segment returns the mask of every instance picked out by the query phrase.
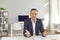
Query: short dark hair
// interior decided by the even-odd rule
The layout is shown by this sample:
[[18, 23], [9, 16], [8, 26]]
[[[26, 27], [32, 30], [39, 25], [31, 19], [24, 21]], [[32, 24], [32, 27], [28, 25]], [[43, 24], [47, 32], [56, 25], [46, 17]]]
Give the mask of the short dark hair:
[[30, 12], [35, 10], [38, 11], [36, 8], [32, 8], [30, 11]]

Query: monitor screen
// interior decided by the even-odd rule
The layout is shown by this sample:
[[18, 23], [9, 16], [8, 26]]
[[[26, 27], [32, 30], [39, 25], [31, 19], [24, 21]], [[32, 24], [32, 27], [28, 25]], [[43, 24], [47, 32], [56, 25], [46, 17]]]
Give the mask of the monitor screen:
[[23, 21], [29, 18], [29, 16], [27, 15], [19, 15], [18, 17], [18, 21]]

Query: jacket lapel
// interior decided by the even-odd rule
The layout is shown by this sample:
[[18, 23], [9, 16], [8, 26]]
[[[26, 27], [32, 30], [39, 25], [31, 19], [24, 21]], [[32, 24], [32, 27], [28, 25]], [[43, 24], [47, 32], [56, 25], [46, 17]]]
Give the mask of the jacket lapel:
[[31, 18], [30, 20], [30, 25], [32, 33], [33, 33], [33, 28]]
[[38, 27], [38, 21], [37, 19], [35, 26], [35, 35], [37, 33]]

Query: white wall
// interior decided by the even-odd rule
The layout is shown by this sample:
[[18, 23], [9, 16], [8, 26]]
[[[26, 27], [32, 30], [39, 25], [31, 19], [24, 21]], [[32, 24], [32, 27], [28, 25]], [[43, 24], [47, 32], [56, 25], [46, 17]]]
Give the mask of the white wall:
[[[59, 24], [59, 9], [58, 11], [59, 7], [58, 8], [59, 4], [58, 6], [58, 0], [49, 0], [51, 1], [50, 4], [51, 2], [50, 8], [51, 6], [51, 11], [50, 15], [51, 13], [50, 18], [51, 16], [50, 22], [50, 26], [51, 34], [54, 34], [55, 33], [55, 25], [58, 24]], [[57, 25], [57, 28], [56, 29], [59, 29]], [[59, 31], [60, 31], [60, 30], [59, 30]]]
[[60, 23], [60, 0], [59, 1], [59, 25]]
[[1, 2], [0, 0], [0, 4], [1, 6]]
[[45, 3], [49, 1], [47, 0], [1, 0], [1, 7], [4, 7], [7, 11], [8, 9], [9, 15], [9, 23], [13, 23], [18, 22], [18, 16], [16, 15], [24, 15], [22, 14], [27, 15], [29, 15], [29, 12], [31, 8], [37, 8], [39, 10], [39, 14], [38, 17], [42, 17], [47, 13], [49, 13], [49, 7], [48, 6], [44, 7], [44, 5], [47, 4]]
[[58, 24], [59, 23], [58, 16], [59, 15], [58, 10], [58, 0], [51, 0], [51, 24]]

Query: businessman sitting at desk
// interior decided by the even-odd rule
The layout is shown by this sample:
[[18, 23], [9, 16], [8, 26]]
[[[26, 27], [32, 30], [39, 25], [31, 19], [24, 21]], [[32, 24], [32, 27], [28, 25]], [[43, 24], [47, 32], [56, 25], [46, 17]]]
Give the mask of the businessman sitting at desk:
[[27, 37], [29, 37], [35, 35], [39, 35], [40, 33], [38, 32], [41, 32], [42, 36], [45, 36], [49, 33], [45, 31], [43, 27], [42, 20], [37, 18], [38, 10], [34, 8], [30, 10], [30, 18], [24, 21], [24, 28], [23, 35]]

